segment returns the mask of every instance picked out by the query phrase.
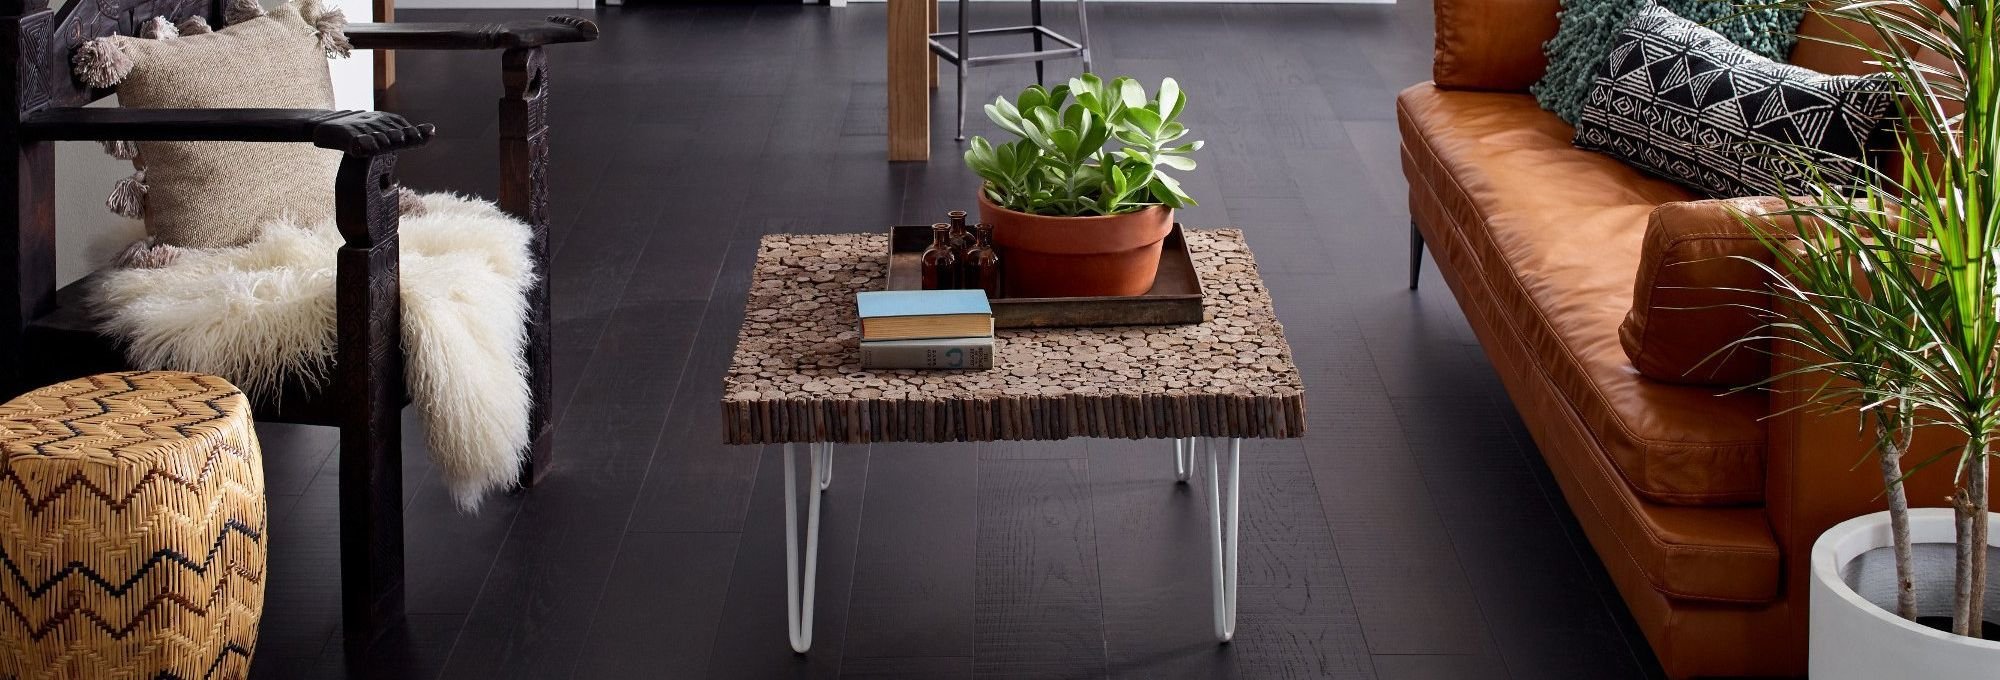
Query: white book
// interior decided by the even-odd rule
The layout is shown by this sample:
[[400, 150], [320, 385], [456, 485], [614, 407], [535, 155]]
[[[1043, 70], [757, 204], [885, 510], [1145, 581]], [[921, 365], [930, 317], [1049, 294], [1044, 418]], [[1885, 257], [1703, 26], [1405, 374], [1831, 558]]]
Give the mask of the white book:
[[993, 367], [994, 339], [990, 337], [879, 341], [865, 341], [860, 343], [862, 367], [868, 369], [958, 369], [981, 370]]

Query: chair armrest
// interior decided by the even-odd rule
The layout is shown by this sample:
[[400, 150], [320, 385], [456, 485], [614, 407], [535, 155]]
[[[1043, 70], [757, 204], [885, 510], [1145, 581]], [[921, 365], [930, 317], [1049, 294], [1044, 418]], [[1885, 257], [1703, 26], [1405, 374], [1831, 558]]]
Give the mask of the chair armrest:
[[413, 124], [397, 114], [373, 111], [332, 111], [312, 109], [146, 109], [124, 108], [56, 108], [32, 112], [20, 123], [25, 136], [35, 140], [309, 142], [319, 147], [367, 156], [423, 146], [435, 131], [431, 124]]
[[348, 23], [345, 33], [351, 44], [358, 49], [406, 49], [481, 50], [523, 48], [563, 43], [596, 41], [600, 29], [592, 22], [575, 16], [551, 16], [542, 21], [518, 21], [503, 23], [402, 22], [394, 23]]

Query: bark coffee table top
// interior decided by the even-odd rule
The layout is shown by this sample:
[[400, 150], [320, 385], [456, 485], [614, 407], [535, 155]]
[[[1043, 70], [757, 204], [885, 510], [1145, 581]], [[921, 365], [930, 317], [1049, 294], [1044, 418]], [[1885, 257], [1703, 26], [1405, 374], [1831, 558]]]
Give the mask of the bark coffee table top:
[[1079, 328], [1003, 329], [996, 334], [995, 369], [984, 371], [863, 370], [860, 366], [854, 292], [883, 289], [887, 267], [887, 234], [771, 235], [763, 238], [722, 402], [727, 443], [834, 442], [950, 442], [1063, 439], [1069, 437], [1144, 438], [1190, 437], [1291, 438], [1305, 435], [1303, 384], [1269, 297], [1239, 230], [1188, 230], [1189, 248], [1207, 291], [1207, 322], [1192, 325]]

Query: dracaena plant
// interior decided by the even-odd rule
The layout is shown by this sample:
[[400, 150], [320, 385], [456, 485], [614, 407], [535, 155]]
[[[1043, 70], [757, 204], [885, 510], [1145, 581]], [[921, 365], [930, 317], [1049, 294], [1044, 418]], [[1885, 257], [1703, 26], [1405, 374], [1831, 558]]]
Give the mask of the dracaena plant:
[[[1808, 406], [1833, 411], [1857, 409], [1872, 434], [1888, 502], [1899, 583], [1897, 613], [1916, 618], [1907, 499], [1901, 484], [1915, 469], [1934, 464], [1953, 466], [1957, 488], [1950, 500], [1957, 519], [1953, 633], [1977, 636], [1985, 604], [1989, 458], [2000, 421], [2000, 361], [1996, 361], [1996, 339], [2000, 339], [2000, 45], [2000, 0], [1782, 0], [1781, 4], [1818, 13], [1855, 28], [1836, 42], [1864, 51], [1900, 93], [1896, 134], [1902, 163], [1891, 172], [1847, 164], [1815, 163], [1803, 152], [1791, 156], [1814, 177], [1814, 189], [1803, 196], [1777, 189], [1787, 206], [1773, 221], [1745, 219], [1775, 256], [1767, 267], [1777, 308], [1766, 336], [1800, 366], [1765, 383], [1823, 375], [1805, 395]], [[1947, 429], [1960, 444], [1942, 449], [1912, 449], [1914, 432]]]
[[1129, 213], [1159, 204], [1178, 209], [1196, 203], [1164, 169], [1192, 171], [1197, 163], [1188, 156], [1202, 147], [1202, 141], [1181, 141], [1190, 131], [1178, 120], [1187, 99], [1174, 79], [1164, 79], [1151, 99], [1137, 81], [1124, 76], [1106, 82], [1093, 74], [1084, 74], [1052, 89], [1031, 85], [1011, 102], [1003, 97], [984, 107], [987, 117], [1017, 140], [997, 145], [975, 135], [965, 155], [966, 165], [984, 180], [983, 193], [996, 204], [1019, 212], [1048, 216], [1085, 216]]

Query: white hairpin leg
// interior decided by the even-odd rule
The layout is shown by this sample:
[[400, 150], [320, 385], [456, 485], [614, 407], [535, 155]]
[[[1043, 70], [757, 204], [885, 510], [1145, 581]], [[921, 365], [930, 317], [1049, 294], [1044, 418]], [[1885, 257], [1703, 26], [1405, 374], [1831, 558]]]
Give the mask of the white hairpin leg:
[[784, 443], [787, 577], [787, 623], [791, 648], [798, 653], [805, 653], [811, 648], [817, 565], [821, 493], [831, 482], [831, 444], [808, 444], [813, 485], [809, 492], [806, 547], [803, 568], [803, 588], [801, 588], [801, 564], [799, 560], [799, 539], [795, 453], [793, 443]]
[[1208, 453], [1210, 472], [1208, 483], [1211, 513], [1212, 583], [1215, 634], [1220, 641], [1226, 643], [1233, 638], [1236, 622], [1239, 527], [1240, 465], [1241, 439], [1231, 438], [1229, 446], [1228, 482], [1226, 497], [1220, 493], [1220, 480], [1217, 469], [1218, 448], [1211, 442], [1203, 447]]
[[1178, 482], [1184, 483], [1188, 481], [1194, 464], [1194, 450], [1195, 438], [1177, 438], [1173, 440], [1176, 478]]
[[822, 491], [829, 489], [832, 479], [833, 469], [831, 457], [833, 443], [818, 444], [820, 458], [815, 460], [815, 466], [818, 471], [818, 489]]

